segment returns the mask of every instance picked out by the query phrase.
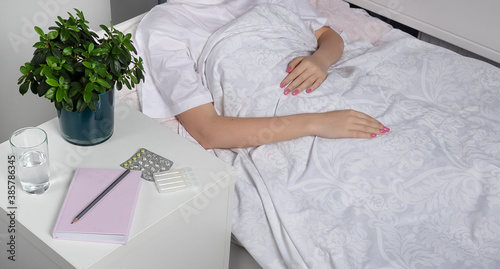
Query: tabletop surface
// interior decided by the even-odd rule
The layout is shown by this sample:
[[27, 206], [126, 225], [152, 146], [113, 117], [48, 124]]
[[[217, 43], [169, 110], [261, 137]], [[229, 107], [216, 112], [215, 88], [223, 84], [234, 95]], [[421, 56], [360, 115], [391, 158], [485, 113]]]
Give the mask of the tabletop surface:
[[[198, 145], [194, 144], [136, 110], [130, 108], [126, 105], [118, 103], [115, 107], [115, 122], [114, 133], [110, 139], [99, 145], [86, 147], [73, 145], [67, 142], [61, 137], [57, 117], [38, 126], [48, 133], [51, 174], [51, 187], [42, 195], [30, 195], [23, 192], [18, 184], [16, 185], [15, 204], [9, 206], [7, 184], [0, 184], [0, 208], [6, 212], [1, 212], [0, 218], [7, 220], [9, 207], [13, 206], [16, 212], [16, 221], [41, 241], [37, 243], [48, 247], [73, 266], [77, 268], [85, 268], [97, 262], [105, 256], [115, 251], [124, 245], [100, 243], [57, 240], [52, 238], [52, 231], [73, 174], [77, 167], [110, 169], [117, 168], [140, 148], [144, 148], [169, 159], [174, 163], [171, 169], [190, 167], [194, 170], [200, 183], [199, 189], [170, 193], [159, 193], [153, 182], [146, 181], [142, 184], [129, 238], [129, 242], [153, 225], [169, 215], [198, 194], [208, 188], [222, 182], [226, 176], [234, 172], [234, 168], [228, 165]], [[10, 144], [6, 141], [0, 145], [0, 151], [3, 159], [0, 163], [0, 172], [6, 179], [8, 174], [8, 157], [11, 153]]]

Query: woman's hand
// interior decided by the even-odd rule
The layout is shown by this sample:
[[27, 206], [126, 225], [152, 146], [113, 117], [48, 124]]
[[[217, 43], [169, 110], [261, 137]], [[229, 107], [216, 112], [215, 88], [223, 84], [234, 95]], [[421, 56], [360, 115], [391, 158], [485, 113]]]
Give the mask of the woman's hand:
[[341, 110], [339, 111], [334, 111], [316, 114], [311, 124], [312, 133], [320, 137], [332, 139], [343, 138], [373, 138], [381, 134], [385, 134], [391, 130], [370, 116], [358, 111], [352, 110]]
[[281, 88], [286, 88], [284, 92], [285, 95], [291, 93], [292, 95], [296, 95], [305, 90], [308, 93], [312, 92], [322, 84], [326, 78], [329, 66], [327, 62], [314, 55], [309, 56], [304, 56], [295, 58], [289, 63], [287, 71], [289, 73], [281, 83]]
[[297, 57], [289, 63], [286, 71], [289, 73], [280, 83], [280, 87], [284, 89], [284, 94], [286, 95], [290, 93], [296, 95], [305, 90], [308, 93], [312, 92], [323, 83], [327, 76], [328, 68], [339, 60], [342, 55], [344, 48], [344, 43], [340, 35], [330, 28], [325, 26], [315, 31], [315, 35], [318, 41], [318, 49], [310, 56]]

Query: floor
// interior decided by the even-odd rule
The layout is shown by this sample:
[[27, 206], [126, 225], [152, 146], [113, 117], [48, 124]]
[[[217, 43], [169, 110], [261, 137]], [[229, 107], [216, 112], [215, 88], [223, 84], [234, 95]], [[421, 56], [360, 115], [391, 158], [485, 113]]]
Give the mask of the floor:
[[244, 248], [237, 245], [231, 242], [229, 269], [263, 269], [257, 263], [248, 253]]

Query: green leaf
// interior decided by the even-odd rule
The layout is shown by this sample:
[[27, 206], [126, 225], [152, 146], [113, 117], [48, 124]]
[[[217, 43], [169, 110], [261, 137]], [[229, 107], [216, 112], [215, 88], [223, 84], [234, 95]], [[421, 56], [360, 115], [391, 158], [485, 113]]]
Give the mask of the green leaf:
[[29, 81], [24, 82], [19, 88], [19, 91], [21, 95], [23, 95], [27, 92], [29, 88], [29, 83], [30, 85]]
[[137, 78], [133, 75], [130, 76], [132, 81], [134, 84], [138, 84], [138, 82]]
[[61, 50], [60, 50], [54, 46], [56, 45], [51, 43], [51, 51], [52, 55], [58, 58], [62, 58], [62, 54]]
[[132, 45], [130, 41], [126, 42], [123, 43], [123, 44], [128, 50], [132, 51], [136, 50], [135, 49]]
[[86, 52], [81, 48], [75, 48], [73, 52], [76, 54], [80, 55], [81, 54], [84, 52]]
[[64, 47], [62, 54], [65, 56], [72, 55], [73, 51], [73, 48], [71, 47], [66, 47], [65, 49]]
[[72, 66], [68, 64], [64, 64], [63, 67], [64, 68], [68, 71], [72, 73], [74, 72], [74, 70]]
[[140, 80], [144, 81], [144, 77], [143, 73], [141, 69], [138, 68], [135, 70], [136, 76], [140, 82]]
[[94, 103], [95, 102], [91, 102], [87, 104], [89, 108], [93, 111], [96, 111], [97, 109]]
[[100, 56], [102, 53], [102, 49], [100, 48], [96, 48], [92, 51], [91, 55], [96, 56]]
[[101, 48], [100, 49], [99, 53], [102, 55], [107, 55], [109, 54], [111, 49], [110, 48], [109, 46], [105, 46]]
[[52, 100], [54, 98], [55, 94], [57, 88], [53, 87], [49, 89], [48, 89], [46, 93], [45, 92], [45, 97], [48, 99]]
[[59, 85], [58, 81], [54, 79], [47, 79], [46, 82], [47, 84], [53, 87], [58, 87]]
[[[31, 90], [36, 90], [37, 93], [39, 97], [44, 96], [50, 87], [48, 84], [44, 83], [42, 84], [40, 84], [42, 85], [38, 87], [38, 86]], [[32, 86], [34, 85], [32, 82]]]
[[67, 47], [68, 46], [64, 43], [60, 41], [55, 41], [54, 43], [55, 47], [62, 51], [63, 49]]
[[120, 61], [116, 60], [112, 60], [110, 67], [113, 74], [117, 76], [120, 74], [121, 66]]
[[64, 42], [69, 39], [70, 35], [69, 31], [65, 28], [61, 29], [61, 41]]
[[53, 68], [54, 67], [58, 66], [59, 62], [60, 64], [60, 59], [56, 57], [52, 56], [48, 56], [46, 59], [46, 61], [48, 65], [49, 66]]
[[122, 49], [118, 46], [114, 46], [112, 50], [112, 54], [114, 55], [118, 55], [122, 53]]
[[125, 83], [128, 89], [131, 89], [132, 87], [130, 83], [127, 79], [124, 79], [124, 83]]
[[119, 33], [118, 34], [118, 39], [121, 44], [124, 40], [124, 37], [123, 33], [119, 32], [117, 32], [115, 29], [115, 33]]
[[55, 106], [58, 111], [62, 110], [62, 108], [63, 108], [61, 103], [59, 102], [55, 102]]
[[83, 65], [88, 68], [90, 69], [94, 68], [92, 66], [92, 64], [91, 64], [87, 61], [82, 62]]
[[63, 108], [67, 111], [73, 111], [74, 108], [72, 99], [67, 99], [69, 100], [63, 100], [62, 102]]
[[92, 92], [88, 92], [86, 91], [83, 96], [84, 98], [85, 103], [89, 103], [91, 100], [92, 96]]
[[92, 52], [94, 49], [94, 44], [92, 43], [90, 43], [88, 47], [88, 52], [91, 53], [92, 53]]
[[77, 102], [76, 111], [79, 113], [81, 113], [87, 106], [83, 99], [81, 98], [79, 98]]
[[69, 91], [68, 92], [68, 97], [71, 98], [77, 94], [78, 93], [78, 89], [74, 87], [70, 87]]
[[46, 57], [50, 54], [48, 54], [49, 50], [47, 49], [37, 49], [35, 52], [33, 57], [30, 63], [33, 66], [38, 66], [46, 61]]
[[45, 94], [51, 86], [49, 85], [44, 81], [43, 80], [40, 84], [32, 83], [31, 86], [31, 91], [37, 94], [41, 97], [41, 96], [45, 95]]
[[52, 69], [48, 66], [47, 65], [43, 67], [40, 72], [40, 75], [47, 77], [51, 77], [52, 75]]
[[[33, 94], [38, 94], [38, 88], [41, 88], [38, 83], [32, 81], [30, 85], [30, 89]], [[45, 86], [50, 87], [45, 83], [42, 85], [47, 85]]]
[[73, 41], [73, 42], [78, 43], [80, 43], [81, 40], [79, 34], [76, 32], [70, 32], [70, 35], [77, 41]]
[[131, 62], [132, 58], [130, 52], [127, 50], [122, 50], [123, 53], [122, 53], [125, 58], [127, 59], [126, 62], [127, 65]]
[[39, 67], [37, 68], [33, 71], [33, 75], [38, 76], [40, 76], [41, 72], [43, 69], [43, 67]]
[[56, 94], [56, 100], [57, 102], [61, 102], [64, 99], [65, 95], [66, 95], [64, 90], [63, 89], [59, 87], [58, 89], [57, 87]]
[[59, 33], [56, 31], [51, 31], [47, 34], [47, 38], [50, 40], [54, 40], [53, 39], [57, 38], [57, 37]]
[[43, 31], [40, 27], [36, 26], [34, 28], [37, 33], [41, 36], [44, 36], [45, 35]]
[[27, 75], [22, 75], [22, 76], [18, 78], [18, 80], [17, 84], [19, 85], [23, 83], [23, 82], [27, 80]]
[[46, 48], [47, 46], [45, 42], [37, 42], [32, 46], [35, 48]]
[[102, 79], [98, 78], [97, 78], [96, 82], [105, 87], [109, 89], [110, 87], [109, 83], [106, 81]]
[[94, 90], [94, 86], [93, 83], [87, 83], [85, 87], [85, 93], [89, 93], [93, 91]]
[[108, 27], [104, 25], [99, 25], [101, 29], [103, 29], [107, 34], [111, 36], [112, 35]]
[[100, 66], [100, 67], [96, 69], [96, 70], [99, 75], [100, 76], [104, 78], [106, 78], [108, 74], [107, 73], [105, 66]]
[[126, 55], [125, 53], [121, 53], [123, 54], [119, 54], [118, 57], [119, 60], [123, 65], [128, 66], [129, 62], [129, 60]]

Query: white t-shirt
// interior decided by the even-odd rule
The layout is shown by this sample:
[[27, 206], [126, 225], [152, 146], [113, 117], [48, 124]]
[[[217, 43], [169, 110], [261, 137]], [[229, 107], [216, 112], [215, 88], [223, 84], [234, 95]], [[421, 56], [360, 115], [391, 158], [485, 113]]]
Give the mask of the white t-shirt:
[[209, 91], [202, 83], [201, 76], [197, 72], [197, 62], [209, 37], [218, 29], [249, 10], [256, 5], [264, 3], [278, 4], [295, 11], [313, 31], [318, 29], [327, 24], [327, 19], [323, 17], [305, 0], [177, 0], [173, 0], [164, 4], [156, 6], [144, 17], [139, 25], [135, 35], [135, 41], [139, 54], [144, 59], [145, 81], [137, 86], [143, 113], [153, 118], [165, 118], [174, 116], [197, 106], [212, 102], [212, 97]]

